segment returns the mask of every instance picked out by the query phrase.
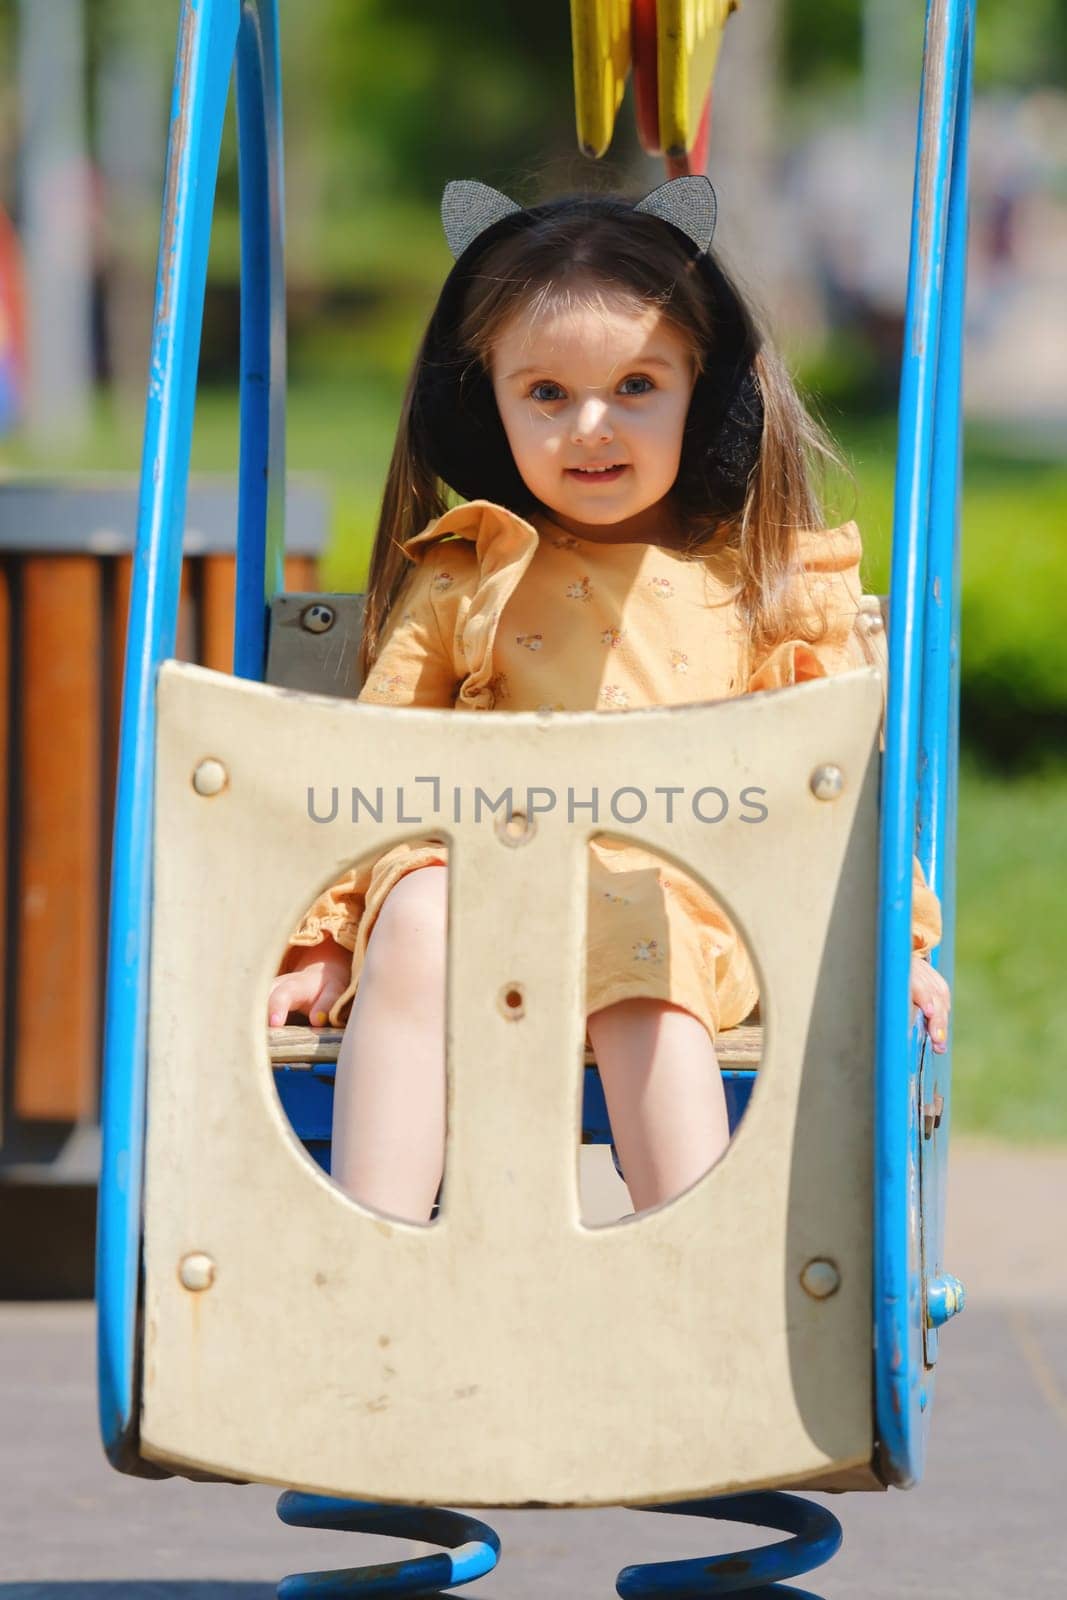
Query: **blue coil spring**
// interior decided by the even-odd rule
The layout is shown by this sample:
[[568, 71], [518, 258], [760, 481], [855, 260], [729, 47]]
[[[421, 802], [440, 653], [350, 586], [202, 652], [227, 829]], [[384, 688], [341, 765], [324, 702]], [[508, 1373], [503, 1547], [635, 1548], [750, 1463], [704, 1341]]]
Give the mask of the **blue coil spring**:
[[280, 1496], [276, 1513], [288, 1525], [378, 1534], [442, 1544], [450, 1551], [367, 1567], [295, 1575], [285, 1578], [277, 1589], [278, 1600], [338, 1600], [358, 1596], [427, 1596], [483, 1576], [497, 1565], [501, 1540], [491, 1527], [465, 1514], [436, 1508], [393, 1506], [288, 1491]]
[[[619, 1572], [615, 1588], [623, 1600], [644, 1600], [644, 1596], [688, 1600], [728, 1594], [748, 1594], [751, 1600], [820, 1600], [815, 1594], [782, 1583], [829, 1561], [841, 1546], [842, 1530], [836, 1518], [822, 1506], [790, 1494], [772, 1491], [633, 1508], [652, 1512], [700, 1516], [780, 1530], [793, 1536], [771, 1545], [712, 1557], [632, 1565]], [[289, 1576], [277, 1587], [278, 1600], [343, 1600], [358, 1596], [430, 1596], [485, 1575], [498, 1564], [501, 1540], [489, 1525], [463, 1513], [433, 1508], [412, 1508], [287, 1492], [280, 1497], [276, 1511], [289, 1525], [379, 1534], [443, 1544], [448, 1550], [426, 1556], [367, 1567]]]

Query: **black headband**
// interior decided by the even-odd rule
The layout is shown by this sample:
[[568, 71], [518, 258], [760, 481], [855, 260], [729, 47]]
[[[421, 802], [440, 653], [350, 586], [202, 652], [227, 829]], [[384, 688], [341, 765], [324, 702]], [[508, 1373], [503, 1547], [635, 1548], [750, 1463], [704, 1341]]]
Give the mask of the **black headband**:
[[420, 351], [411, 409], [411, 447], [445, 483], [465, 499], [487, 498], [523, 514], [539, 505], [517, 471], [499, 414], [489, 377], [478, 360], [460, 348], [458, 333], [468, 290], [488, 250], [512, 235], [557, 220], [632, 219], [635, 213], [649, 214], [671, 229], [689, 257], [697, 262], [707, 293], [714, 331], [690, 400], [675, 494], [681, 506], [720, 517], [735, 515], [743, 505], [748, 479], [760, 453], [764, 410], [753, 366], [760, 339], [738, 294], [708, 251], [715, 220], [714, 192], [706, 178], [686, 177], [665, 184], [636, 205], [611, 197], [566, 198], [523, 209], [497, 191], [476, 183], [449, 184], [441, 207], [446, 234], [458, 258], [443, 287]]

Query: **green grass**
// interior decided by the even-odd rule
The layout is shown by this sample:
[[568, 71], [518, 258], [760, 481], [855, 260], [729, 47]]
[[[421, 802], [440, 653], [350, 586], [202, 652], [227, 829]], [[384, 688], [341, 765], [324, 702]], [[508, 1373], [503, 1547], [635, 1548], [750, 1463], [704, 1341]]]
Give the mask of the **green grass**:
[[1067, 1009], [1063, 1004], [1063, 908], [1067, 901], [1067, 854], [1062, 845], [1067, 804], [1067, 765], [1009, 780], [989, 773], [968, 760], [961, 774], [958, 843], [956, 983], [953, 998], [953, 1089], [955, 1126], [1012, 1140], [1067, 1141]]

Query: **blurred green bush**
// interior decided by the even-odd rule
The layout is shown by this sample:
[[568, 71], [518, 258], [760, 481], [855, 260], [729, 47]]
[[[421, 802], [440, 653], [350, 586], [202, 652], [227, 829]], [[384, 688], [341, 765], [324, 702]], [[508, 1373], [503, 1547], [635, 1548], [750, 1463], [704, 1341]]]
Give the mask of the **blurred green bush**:
[[[1062, 597], [1065, 528], [1067, 524], [1067, 462], [1025, 457], [982, 429], [969, 429], [966, 433], [962, 506], [961, 726], [963, 740], [1004, 771], [1016, 772], [1039, 767], [1067, 747], [1067, 634]], [[888, 593], [892, 519], [895, 424], [887, 418], [880, 422], [839, 426], [837, 431], [855, 474], [855, 488], [835, 485], [835, 502], [845, 514], [858, 516], [866, 550], [865, 585], [869, 591]]]

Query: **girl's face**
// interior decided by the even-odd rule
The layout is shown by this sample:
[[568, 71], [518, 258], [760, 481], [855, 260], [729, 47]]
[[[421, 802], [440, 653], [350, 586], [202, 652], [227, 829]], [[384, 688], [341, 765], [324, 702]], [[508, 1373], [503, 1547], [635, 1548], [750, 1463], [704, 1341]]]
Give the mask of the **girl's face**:
[[607, 293], [598, 304], [545, 311], [531, 320], [528, 313], [518, 312], [503, 327], [492, 349], [491, 374], [498, 409], [518, 469], [527, 487], [568, 531], [594, 542], [662, 542], [674, 524], [665, 500], [678, 475], [685, 422], [697, 371], [688, 342], [657, 307], [639, 308], [623, 295]]

